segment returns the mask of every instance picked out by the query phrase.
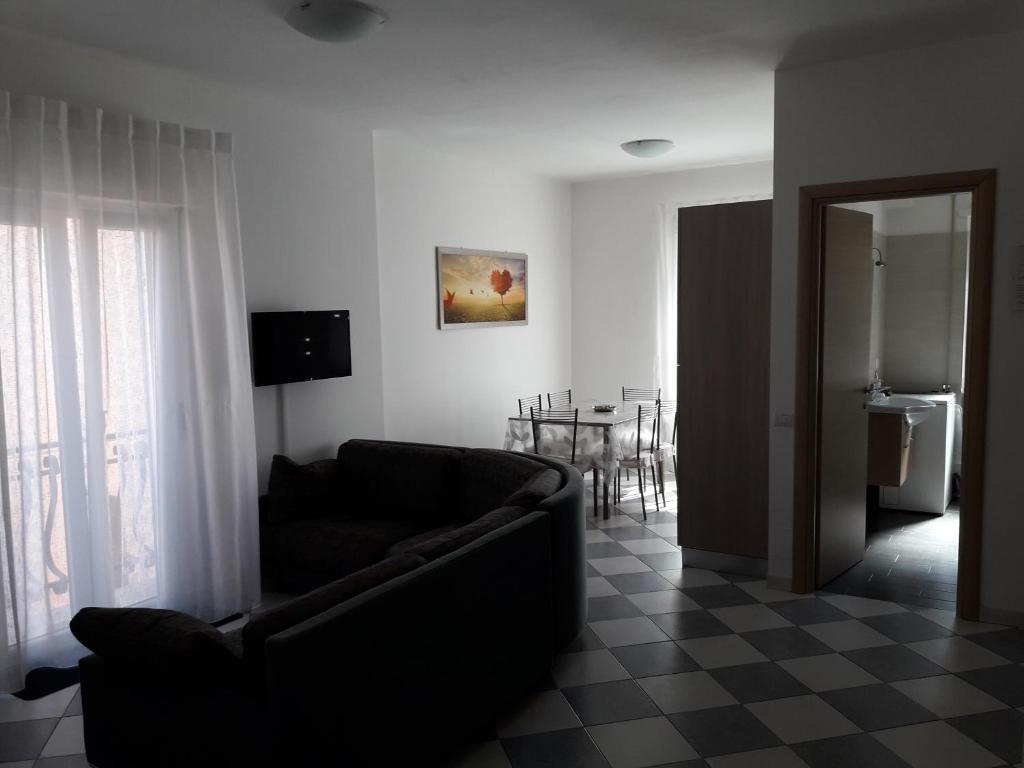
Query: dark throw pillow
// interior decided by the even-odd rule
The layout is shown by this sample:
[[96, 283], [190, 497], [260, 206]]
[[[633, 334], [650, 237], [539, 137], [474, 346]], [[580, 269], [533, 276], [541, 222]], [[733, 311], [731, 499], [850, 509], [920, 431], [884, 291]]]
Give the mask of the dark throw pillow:
[[519, 489], [506, 498], [503, 503], [504, 506], [516, 506], [531, 510], [535, 509], [540, 502], [557, 492], [562, 487], [562, 477], [559, 472], [553, 469], [544, 469], [533, 476]]
[[343, 497], [336, 459], [324, 459], [301, 465], [289, 458], [281, 455], [274, 455], [268, 483], [266, 522], [271, 523], [314, 518], [339, 513]]
[[241, 661], [230, 640], [210, 624], [190, 615], [171, 610], [143, 608], [106, 608], [88, 607], [80, 610], [70, 621], [71, 632], [79, 642], [106, 662], [119, 667], [130, 667], [176, 675], [196, 676], [208, 679], [234, 680], [241, 674]]
[[527, 512], [524, 508], [506, 506], [491, 511], [472, 522], [454, 530], [437, 536], [408, 550], [409, 554], [419, 556], [429, 561], [439, 558], [464, 546], [486, 534], [522, 517]]

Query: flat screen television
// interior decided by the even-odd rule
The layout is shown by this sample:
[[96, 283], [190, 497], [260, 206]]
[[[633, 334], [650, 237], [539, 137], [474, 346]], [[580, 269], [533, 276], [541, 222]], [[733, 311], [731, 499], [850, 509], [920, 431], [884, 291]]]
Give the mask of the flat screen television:
[[255, 386], [262, 386], [349, 376], [352, 374], [350, 340], [349, 311], [344, 310], [328, 311], [256, 312], [251, 315], [254, 379]]

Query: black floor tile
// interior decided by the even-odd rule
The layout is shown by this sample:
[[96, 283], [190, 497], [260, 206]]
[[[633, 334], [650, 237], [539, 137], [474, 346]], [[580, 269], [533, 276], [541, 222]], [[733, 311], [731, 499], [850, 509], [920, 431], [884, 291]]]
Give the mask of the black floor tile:
[[62, 756], [40, 759], [35, 762], [33, 768], [90, 768], [89, 764], [84, 754], [73, 754], [75, 755]]
[[0, 763], [6, 762], [27, 761], [34, 760], [42, 750], [57, 724], [59, 718], [0, 723]]
[[563, 689], [562, 692], [585, 726], [658, 716], [661, 714], [660, 710], [634, 680], [625, 680]]
[[946, 670], [905, 647], [898, 645], [893, 645], [848, 651], [844, 652], [844, 656], [884, 682], [891, 682], [947, 674]]
[[791, 745], [795, 753], [811, 768], [909, 768], [908, 764], [867, 733], [846, 736]]
[[970, 640], [1007, 659], [1016, 663], [1024, 662], [1024, 629], [1007, 629], [993, 632], [971, 635]]
[[772, 603], [771, 608], [795, 625], [804, 625], [848, 620], [851, 618], [848, 614], [825, 601], [817, 597]]
[[685, 639], [732, 634], [728, 627], [707, 611], [699, 610], [678, 613], [655, 615], [650, 616], [651, 620], [656, 624], [672, 639]]
[[774, 662], [764, 662], [709, 670], [709, 674], [721, 685], [725, 688], [742, 704], [778, 699], [809, 694], [809, 689]]
[[868, 731], [899, 727], [933, 720], [937, 717], [919, 704], [887, 684], [880, 684], [822, 692], [818, 695], [862, 729]]
[[694, 661], [674, 642], [662, 642], [612, 648], [612, 652], [633, 678], [638, 678], [694, 671], [700, 669], [699, 665]]
[[627, 618], [644, 615], [642, 611], [624, 595], [610, 595], [612, 596], [592, 597], [587, 599], [588, 606], [587, 621], [598, 621], [623, 618]]
[[1024, 741], [1024, 714], [1014, 710], [997, 711], [949, 719], [949, 724], [983, 746], [998, 757], [1012, 764], [1020, 763], [1022, 759], [1022, 741]]
[[742, 637], [772, 661], [833, 653], [832, 649], [799, 627], [782, 628], [743, 633]]
[[763, 580], [764, 576], [755, 576], [747, 574], [739, 574], [727, 572], [716, 571], [717, 574], [728, 581], [733, 583], [737, 583]]
[[924, 618], [917, 614], [907, 612], [860, 618], [859, 620], [898, 643], [906, 643], [953, 636], [952, 632], [936, 623]]
[[590, 577], [597, 576], [601, 576], [600, 572], [599, 572], [589, 563], [585, 563], [585, 572], [586, 576]]
[[777, 746], [782, 743], [776, 735], [743, 706], [730, 706], [669, 715], [669, 719], [693, 748], [704, 757], [710, 757]]
[[582, 632], [563, 650], [567, 653], [572, 652], [578, 652], [603, 649], [605, 646], [590, 627], [585, 625]]
[[585, 730], [581, 728], [576, 728], [501, 740], [502, 745], [513, 768], [563, 768], [568, 765], [574, 768], [609, 768], [609, 764], [594, 744]]
[[1024, 707], [1024, 667], [1017, 665], [1007, 665], [960, 672], [958, 676], [997, 699], [1012, 707]]
[[618, 541], [659, 538], [657, 534], [643, 526], [627, 526], [623, 527], [605, 529], [604, 533], [611, 538]]
[[634, 594], [646, 592], [671, 590], [675, 588], [672, 583], [653, 571], [647, 572], [611, 575], [605, 577], [614, 587], [624, 594]]
[[681, 590], [688, 596], [705, 609], [709, 609], [754, 604], [760, 602], [748, 593], [731, 584], [689, 588]]
[[631, 552], [616, 541], [601, 541], [603, 542], [590, 543], [586, 545], [586, 558], [591, 559], [626, 556], [633, 555]]

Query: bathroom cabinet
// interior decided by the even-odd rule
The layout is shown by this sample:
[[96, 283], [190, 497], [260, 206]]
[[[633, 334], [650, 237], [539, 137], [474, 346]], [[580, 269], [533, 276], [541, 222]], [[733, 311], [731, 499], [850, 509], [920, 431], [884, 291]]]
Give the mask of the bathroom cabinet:
[[902, 414], [891, 414], [871, 413], [868, 417], [868, 485], [901, 487], [906, 481], [909, 463], [911, 437], [910, 432], [911, 428]]

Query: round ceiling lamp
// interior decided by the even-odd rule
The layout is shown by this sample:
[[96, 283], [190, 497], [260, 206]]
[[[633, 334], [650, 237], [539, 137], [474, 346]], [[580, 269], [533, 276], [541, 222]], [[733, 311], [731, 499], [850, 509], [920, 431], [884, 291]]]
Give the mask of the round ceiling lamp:
[[675, 144], [671, 140], [663, 139], [644, 139], [625, 142], [621, 146], [622, 150], [635, 157], [647, 159], [661, 156], [675, 148]]
[[288, 11], [285, 16], [286, 22], [295, 29], [305, 35], [318, 40], [329, 42], [347, 42], [366, 36], [388, 21], [388, 16], [384, 11], [357, 0], [306, 0]]

